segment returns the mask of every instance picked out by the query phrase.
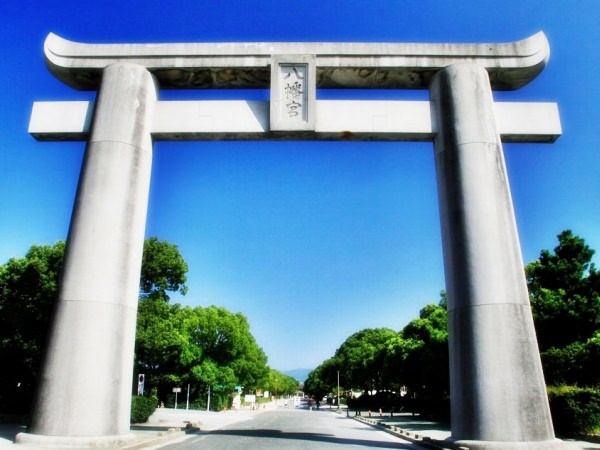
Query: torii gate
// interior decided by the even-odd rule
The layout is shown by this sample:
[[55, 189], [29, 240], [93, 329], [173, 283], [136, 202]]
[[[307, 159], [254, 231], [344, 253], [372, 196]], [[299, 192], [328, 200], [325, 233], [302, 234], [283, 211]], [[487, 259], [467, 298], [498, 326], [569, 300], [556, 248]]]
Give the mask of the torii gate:
[[[44, 446], [116, 446], [130, 441], [129, 416], [138, 289], [150, 179], [153, 140], [279, 139], [434, 141], [448, 303], [450, 346], [452, 440], [471, 449], [561, 448], [561, 441], [555, 440], [533, 324], [501, 142], [552, 142], [562, 133], [555, 103], [494, 103], [491, 88], [510, 90], [526, 85], [545, 67], [550, 50], [542, 32], [521, 41], [503, 44], [294, 43], [80, 44], [49, 34], [44, 45], [47, 65], [56, 77], [75, 89], [100, 91], [95, 105], [89, 102], [35, 102], [29, 132], [38, 140], [88, 140], [69, 233], [62, 283], [31, 425], [16, 441]], [[241, 88], [270, 86], [270, 101], [157, 101], [158, 88]], [[316, 88], [392, 88], [429, 89], [431, 102], [316, 100]]]

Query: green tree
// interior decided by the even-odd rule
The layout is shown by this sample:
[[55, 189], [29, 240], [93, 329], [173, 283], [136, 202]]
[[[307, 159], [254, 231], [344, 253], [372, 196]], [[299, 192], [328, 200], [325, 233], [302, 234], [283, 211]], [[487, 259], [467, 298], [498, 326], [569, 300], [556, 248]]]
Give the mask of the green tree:
[[560, 384], [564, 383], [593, 386], [600, 385], [599, 347], [600, 343], [600, 274], [591, 262], [594, 252], [581, 237], [575, 235], [568, 229], [557, 235], [559, 243], [552, 252], [544, 249], [540, 254], [540, 258], [525, 266], [533, 314], [546, 380], [548, 384]]
[[337, 376], [337, 372], [340, 368], [340, 364], [336, 357], [334, 357], [326, 360], [316, 368], [309, 373], [307, 378], [304, 383], [304, 389], [305, 393], [315, 398], [320, 399], [330, 393], [334, 392], [334, 387], [336, 386]]
[[[36, 379], [38, 376], [50, 320], [58, 292], [59, 278], [62, 270], [65, 247], [65, 242], [59, 242], [52, 246], [33, 245], [23, 258], [13, 258], [0, 267], [0, 354], [2, 355], [3, 369], [0, 373], [0, 412], [13, 413], [25, 413], [29, 411]], [[176, 290], [185, 294], [185, 275], [187, 267], [176, 246], [154, 238], [146, 240], [143, 266], [140, 280], [142, 297], [152, 297], [168, 299], [167, 290]]]
[[138, 307], [135, 354], [135, 373], [144, 373], [146, 378], [146, 389], [151, 388], [160, 389], [163, 399], [167, 390], [181, 383], [181, 377], [177, 374], [181, 372], [181, 358], [191, 358], [187, 344], [187, 338], [180, 322], [176, 320], [179, 305], [170, 305], [161, 298], [147, 297], [140, 300]]
[[404, 327], [397, 339], [389, 343], [387, 348], [386, 363], [387, 370], [396, 374], [396, 380], [406, 387], [411, 397], [416, 397], [417, 401], [412, 407], [424, 413], [437, 416], [447, 417], [449, 413], [449, 360], [447, 315], [445, 293], [442, 292], [440, 301], [438, 305], [430, 304], [421, 309], [419, 318], [412, 321]]
[[430, 304], [421, 309], [419, 317], [405, 326], [401, 333], [402, 339], [408, 343], [403, 346], [403, 350], [406, 352], [404, 362], [407, 366], [404, 371], [406, 385], [414, 391], [426, 389], [433, 392], [433, 395], [447, 393], [449, 388], [449, 358], [447, 313], [444, 298], [438, 305]]
[[187, 292], [186, 280], [188, 267], [177, 246], [166, 241], [159, 240], [156, 236], [145, 239], [140, 278], [140, 300], [138, 304], [135, 355], [135, 373], [144, 373], [146, 377], [146, 385], [151, 388], [160, 389], [165, 396], [165, 390], [181, 384], [182, 380], [180, 375], [181, 363], [181, 354], [190, 357], [182, 322], [178, 320], [180, 305], [170, 305], [167, 292], [178, 292], [185, 296]]
[[148, 385], [156, 388], [160, 399], [165, 402], [169, 400], [173, 387], [190, 385], [192, 398], [207, 399], [209, 387], [211, 391], [211, 405], [218, 406], [227, 405], [227, 398], [236, 385], [243, 385], [247, 391], [256, 389], [268, 373], [267, 358], [263, 350], [259, 347], [251, 333], [249, 324], [245, 316], [240, 313], [232, 313], [221, 307], [182, 307], [177, 304], [170, 305], [161, 298], [150, 296], [141, 300], [139, 309], [136, 345], [136, 364], [139, 373], [145, 373]]
[[151, 237], [145, 240], [140, 280], [140, 291], [142, 296], [147, 297], [160, 297], [168, 301], [167, 291], [175, 292], [179, 292], [184, 296], [187, 292], [187, 288], [186, 283], [188, 267], [177, 246], [166, 241], [162, 241], [155, 237]]
[[280, 396], [293, 395], [298, 389], [299, 384], [297, 380], [274, 369], [269, 369], [268, 375], [263, 382], [263, 389], [269, 391], [272, 396]]
[[340, 371], [351, 387], [360, 389], [366, 392], [376, 390], [383, 390], [388, 388], [383, 372], [384, 358], [384, 350], [389, 340], [397, 337], [397, 332], [388, 328], [378, 328], [374, 329], [365, 329], [351, 335], [337, 350], [335, 354], [335, 361]]
[[224, 308], [215, 306], [210, 306], [206, 308], [194, 307], [195, 320], [190, 320], [187, 325], [192, 344], [202, 349], [202, 358], [209, 358], [220, 366], [230, 367], [236, 375], [236, 384], [243, 385], [247, 389], [257, 389], [259, 381], [268, 374], [267, 358], [263, 350], [259, 347], [250, 331], [250, 326], [245, 316], [240, 313], [232, 313]]
[[36, 380], [38, 376], [50, 318], [57, 294], [58, 278], [63, 266], [64, 242], [59, 242], [52, 246], [33, 245], [23, 258], [13, 258], [0, 267], [0, 351], [3, 368], [0, 372], [0, 412], [13, 413], [26, 413], [29, 409]]
[[562, 384], [584, 386], [596, 386], [599, 384], [600, 362], [600, 330], [597, 330], [593, 336], [584, 342], [575, 342], [568, 345], [563, 348], [551, 348], [542, 353], [542, 358], [546, 380], [555, 385]]
[[566, 230], [558, 235], [559, 244], [552, 253], [547, 250], [542, 251], [538, 260], [532, 262], [525, 267], [532, 308], [540, 350], [545, 351], [551, 347], [562, 348], [575, 342], [586, 342], [600, 326], [600, 274], [591, 262], [594, 250], [590, 249], [583, 239]]
[[352, 401], [353, 407], [388, 407], [397, 406], [400, 402], [399, 393], [407, 389], [411, 400], [417, 398], [419, 402], [411, 402], [407, 406], [412, 409], [438, 416], [449, 417], [449, 365], [447, 304], [445, 292], [441, 292], [439, 304], [429, 304], [421, 309], [419, 318], [412, 321], [399, 333], [387, 328], [367, 329], [355, 333], [345, 340], [333, 357], [326, 360], [314, 370], [310, 372], [304, 386], [306, 392], [318, 398], [337, 393], [337, 373], [339, 369], [344, 390], [359, 389], [368, 394], [369, 391], [377, 391], [375, 399], [364, 394], [360, 399]]

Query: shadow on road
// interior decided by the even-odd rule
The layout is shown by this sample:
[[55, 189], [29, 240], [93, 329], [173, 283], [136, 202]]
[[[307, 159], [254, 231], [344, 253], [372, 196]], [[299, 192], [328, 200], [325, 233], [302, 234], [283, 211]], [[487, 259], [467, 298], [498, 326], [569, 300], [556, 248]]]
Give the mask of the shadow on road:
[[231, 430], [224, 429], [204, 432], [199, 431], [192, 434], [202, 435], [215, 435], [245, 437], [283, 439], [316, 442], [323, 442], [347, 445], [355, 445], [373, 448], [388, 448], [413, 450], [423, 448], [413, 444], [406, 444], [391, 442], [382, 442], [360, 439], [342, 438], [327, 434], [317, 433], [293, 432], [284, 432], [280, 430], [272, 429], [261, 429]]

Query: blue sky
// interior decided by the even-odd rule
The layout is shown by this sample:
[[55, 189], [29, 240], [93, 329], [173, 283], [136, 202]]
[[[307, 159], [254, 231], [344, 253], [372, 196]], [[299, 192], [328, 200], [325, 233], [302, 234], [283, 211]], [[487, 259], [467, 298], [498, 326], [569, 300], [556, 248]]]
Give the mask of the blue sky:
[[[147, 233], [177, 244], [189, 265], [189, 294], [173, 301], [191, 305], [218, 305], [246, 314], [255, 336], [266, 352], [271, 366], [280, 370], [312, 368], [330, 356], [351, 333], [369, 327], [402, 328], [426, 303], [437, 302], [444, 283], [432, 144], [425, 143], [212, 142], [182, 143], [156, 143]], [[147, 1], [6, 0], [0, 3], [0, 192], [0, 263], [23, 255], [32, 243], [49, 244], [65, 239], [85, 144], [37, 142], [26, 133], [33, 101], [93, 99], [93, 93], [73, 91], [52, 77], [43, 64], [42, 47], [49, 31], [74, 41], [106, 43], [137, 42], [303, 41], [440, 42], [503, 42], [519, 40], [543, 29], [552, 47], [549, 64], [539, 77], [520, 91], [495, 94], [502, 101], [556, 101], [559, 105], [564, 135], [554, 144], [505, 144], [505, 151], [525, 263], [537, 258], [541, 249], [555, 247], [557, 233], [568, 228], [586, 239], [592, 248], [600, 250], [600, 211], [597, 198], [600, 193], [599, 81], [600, 1], [585, 1], [366, 1], [306, 0], [297, 2], [238, 0], [179, 1], [174, 3]], [[372, 92], [377, 98], [427, 98], [427, 92]], [[214, 98], [211, 92], [163, 93], [162, 98]], [[265, 91], [218, 93], [233, 98], [267, 98]]]

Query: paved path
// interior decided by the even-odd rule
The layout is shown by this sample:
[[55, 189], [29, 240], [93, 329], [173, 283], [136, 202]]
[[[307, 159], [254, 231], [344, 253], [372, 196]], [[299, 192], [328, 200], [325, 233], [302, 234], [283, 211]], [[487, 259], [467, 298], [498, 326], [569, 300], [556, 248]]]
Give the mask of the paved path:
[[[131, 430], [136, 436], [136, 442], [125, 450], [145, 449], [149, 450], [163, 448], [174, 443], [188, 439], [190, 435], [185, 432], [186, 426], [196, 425], [201, 432], [209, 432], [226, 428], [249, 421], [267, 411], [275, 409], [273, 404], [268, 408], [261, 408], [257, 410], [251, 410], [216, 412], [176, 410], [170, 409], [160, 409], [155, 412], [147, 424], [132, 426]], [[396, 416], [392, 417], [388, 415], [380, 417], [377, 413], [368, 418], [368, 414], [363, 412], [362, 418], [368, 420], [374, 425], [380, 422], [412, 433], [410, 437], [422, 439], [423, 436], [442, 441], [451, 435], [448, 426], [440, 423], [427, 421], [410, 415]], [[20, 445], [16, 448], [12, 442], [17, 433], [25, 431], [25, 427], [21, 425], [8, 424], [0, 424], [0, 449], [29, 450], [26, 446]], [[585, 450], [600, 449], [600, 444], [588, 442], [571, 440], [565, 440], [568, 449], [577, 450]], [[317, 413], [334, 417], [338, 416], [335, 412], [325, 409]], [[290, 404], [289, 408], [278, 408], [277, 411], [288, 411], [292, 409]], [[314, 442], [310, 442], [311, 448], [316, 448]], [[310, 414], [307, 410], [298, 412]], [[342, 412], [341, 416], [346, 417], [346, 413]], [[354, 412], [349, 415], [354, 419]], [[347, 423], [357, 423], [352, 420]]]
[[322, 450], [339, 449], [341, 445], [347, 450], [369, 448], [419, 450], [423, 448], [408, 441], [342, 415], [336, 414], [327, 410], [313, 411], [288, 408], [279, 408], [275, 410], [267, 410], [251, 416], [247, 416], [248, 420], [232, 423], [220, 429], [209, 431], [199, 431], [178, 442], [156, 447], [168, 450], [189, 450], [208, 447], [212, 450], [278, 450], [284, 448], [288, 450], [304, 450], [308, 448]]
[[[429, 438], [438, 442], [443, 441], [449, 438], [451, 434], [449, 424], [434, 422], [422, 419], [418, 416], [413, 417], [411, 414], [404, 414], [391, 416], [387, 414], [382, 415], [376, 414], [369, 415], [363, 411], [360, 419], [368, 423], [375, 425], [381, 424], [386, 426], [387, 429], [395, 428], [399, 430], [399, 434], [415, 440], [417, 442]], [[587, 450], [600, 449], [600, 443], [595, 443], [569, 439], [563, 439], [566, 445], [565, 448], [569, 450]]]

